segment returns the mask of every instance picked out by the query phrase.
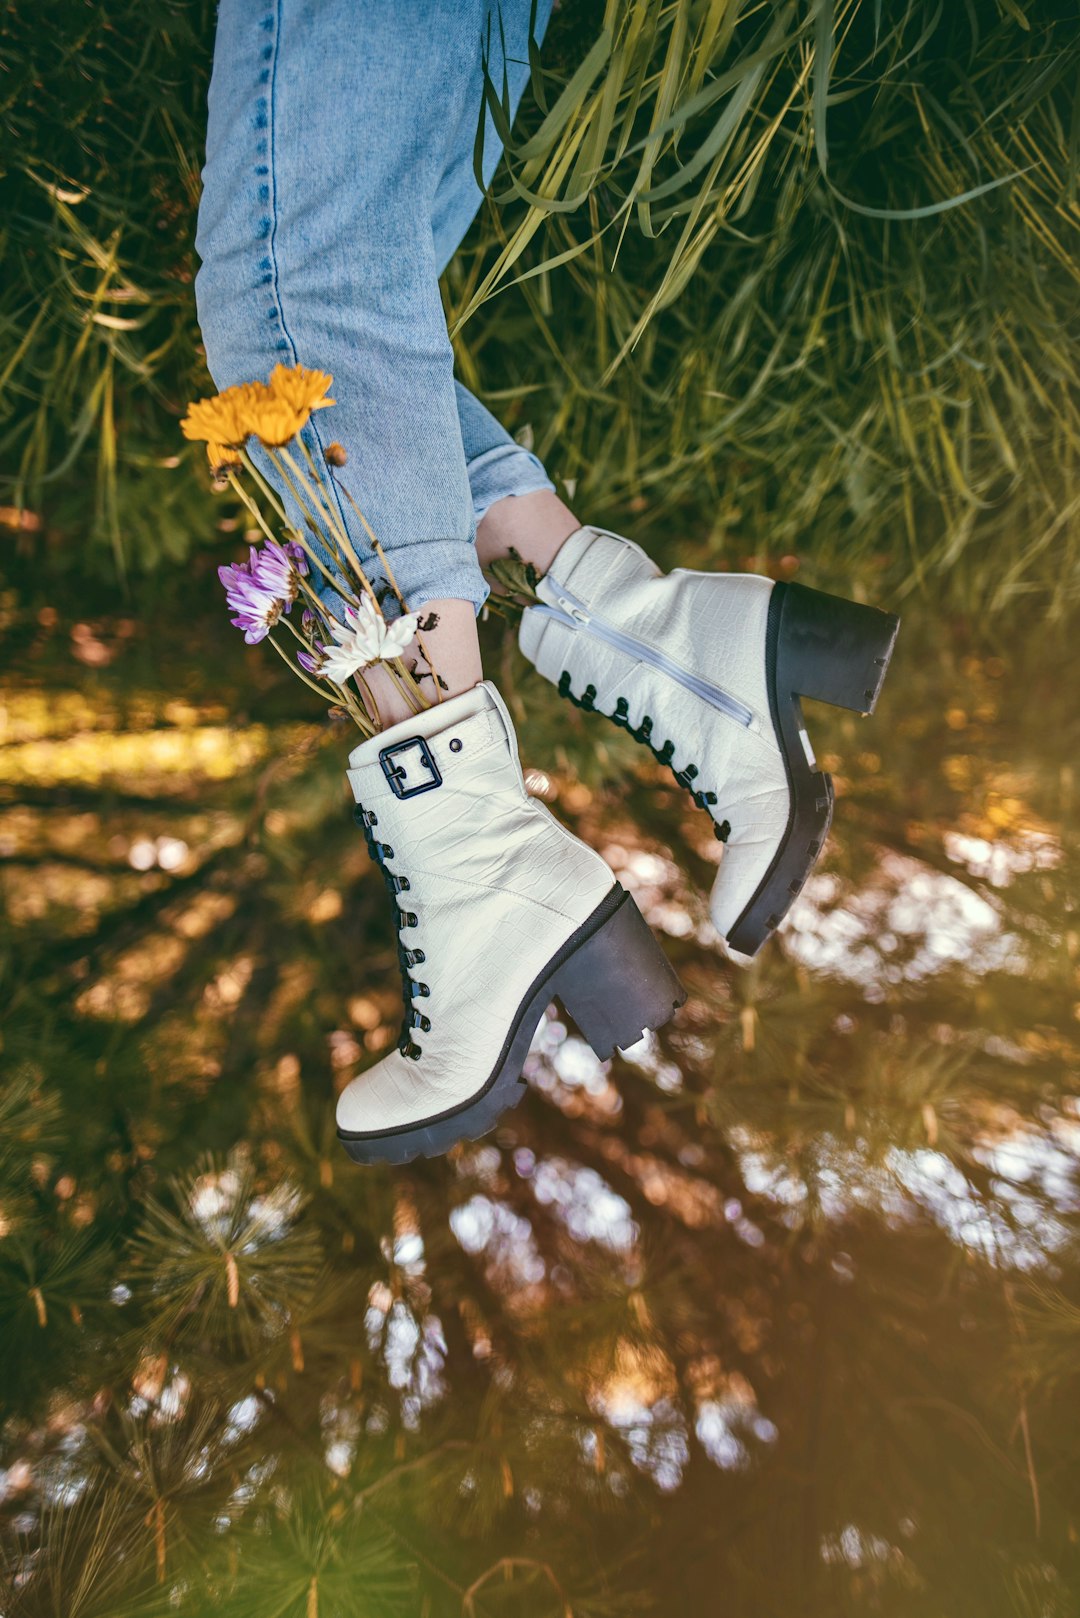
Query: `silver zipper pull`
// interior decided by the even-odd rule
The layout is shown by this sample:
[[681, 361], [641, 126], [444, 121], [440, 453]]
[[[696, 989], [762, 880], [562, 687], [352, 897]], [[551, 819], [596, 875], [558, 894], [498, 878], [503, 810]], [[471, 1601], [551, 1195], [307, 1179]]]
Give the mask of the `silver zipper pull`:
[[563, 611], [569, 615], [578, 623], [588, 623], [589, 617], [584, 608], [573, 602], [568, 602], [567, 597], [560, 595], [559, 604]]
[[556, 597], [558, 607], [563, 613], [584, 626], [590, 624], [590, 617], [589, 613], [573, 602], [560, 595]]

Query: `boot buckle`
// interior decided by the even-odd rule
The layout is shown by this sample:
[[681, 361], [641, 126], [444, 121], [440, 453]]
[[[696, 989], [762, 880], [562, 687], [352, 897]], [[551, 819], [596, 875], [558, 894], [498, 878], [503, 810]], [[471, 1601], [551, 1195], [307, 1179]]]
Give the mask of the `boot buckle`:
[[[442, 785], [442, 777], [426, 741], [420, 737], [413, 737], [382, 750], [378, 756], [383, 773], [396, 797], [404, 799], [432, 790]], [[410, 781], [413, 770], [419, 767], [428, 771], [427, 778]], [[408, 755], [403, 761], [397, 762], [400, 755]], [[418, 750], [418, 757], [412, 754], [413, 749]]]

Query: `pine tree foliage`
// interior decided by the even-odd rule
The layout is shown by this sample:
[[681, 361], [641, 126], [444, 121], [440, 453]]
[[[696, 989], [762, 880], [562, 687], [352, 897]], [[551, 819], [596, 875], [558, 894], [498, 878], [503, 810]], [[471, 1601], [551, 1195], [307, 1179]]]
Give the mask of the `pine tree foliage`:
[[286, 1181], [262, 1193], [257, 1189], [253, 1165], [244, 1154], [234, 1153], [222, 1164], [208, 1158], [194, 1174], [173, 1185], [175, 1210], [153, 1199], [146, 1204], [143, 1226], [135, 1240], [135, 1263], [149, 1274], [149, 1289], [157, 1306], [151, 1323], [165, 1344], [206, 1337], [251, 1351], [259, 1344], [278, 1335], [292, 1323], [295, 1308], [308, 1300], [318, 1279], [321, 1256], [316, 1231], [297, 1222], [304, 1199]]
[[[19, 518], [0, 573], [5, 689], [0, 757], [0, 1610], [6, 1618], [409, 1617], [460, 1618], [871, 1612], [890, 1618], [1064, 1617], [1077, 1592], [1077, 929], [1075, 561], [1075, 17], [1057, 4], [566, 4], [560, 7], [491, 202], [446, 280], [461, 374], [536, 445], [584, 511], [648, 539], [662, 559], [847, 580], [868, 599], [906, 600], [904, 639], [875, 725], [815, 712], [814, 742], [841, 795], [835, 835], [790, 935], [743, 973], [717, 953], [703, 902], [718, 851], [708, 829], [624, 736], [562, 706], [514, 660], [512, 629], [488, 622], [484, 652], [522, 723], [534, 785], [632, 887], [691, 992], [676, 1024], [608, 1069], [552, 1016], [530, 1059], [530, 1098], [492, 1138], [393, 1173], [354, 1171], [334, 1138], [333, 1093], [392, 1041], [400, 1010], [394, 934], [342, 794], [340, 732], [317, 724], [293, 684], [225, 639], [212, 565], [234, 549], [244, 524], [176, 461], [175, 417], [201, 374], [189, 281], [212, 7], [166, 0], [156, 7], [8, 8], [0, 21], [0, 124], [8, 135], [0, 312], [0, 459]], [[137, 581], [130, 608], [83, 568], [94, 555]]]
[[[91, 685], [98, 780], [63, 773], [81, 752], [87, 685], [63, 622], [41, 632], [41, 579], [22, 580], [10, 620], [9, 722], [37, 739], [4, 751], [0, 831], [11, 851], [4, 877], [0, 1313], [5, 1321], [0, 1535], [11, 1618], [68, 1610], [126, 1618], [219, 1612], [591, 1615], [712, 1611], [721, 1584], [735, 1609], [979, 1615], [1062, 1605], [1077, 1576], [1074, 1551], [1075, 1157], [1069, 1150], [1074, 1085], [1077, 855], [1069, 820], [1076, 731], [1065, 647], [1046, 632], [988, 652], [964, 623], [910, 619], [891, 697], [888, 769], [844, 716], [815, 715], [815, 738], [843, 793], [836, 837], [799, 929], [746, 973], [727, 970], [704, 927], [710, 841], [660, 770], [594, 749], [584, 714], [563, 715], [523, 676], [510, 692], [527, 710], [528, 763], [544, 771], [555, 809], [603, 849], [661, 930], [692, 995], [679, 1021], [633, 1060], [598, 1070], [555, 1020], [532, 1056], [533, 1096], [493, 1138], [394, 1173], [359, 1174], [338, 1154], [332, 1091], [381, 1050], [400, 1016], [393, 935], [342, 797], [339, 736], [302, 713], [290, 685], [220, 643], [214, 581], [185, 587], [185, 609], [132, 638], [84, 596], [77, 610], [114, 655]], [[231, 734], [212, 742], [223, 690], [259, 712], [263, 749], [248, 762]], [[178, 761], [167, 781], [131, 769], [123, 738], [164, 728]], [[132, 875], [131, 850], [185, 842], [184, 859]]]

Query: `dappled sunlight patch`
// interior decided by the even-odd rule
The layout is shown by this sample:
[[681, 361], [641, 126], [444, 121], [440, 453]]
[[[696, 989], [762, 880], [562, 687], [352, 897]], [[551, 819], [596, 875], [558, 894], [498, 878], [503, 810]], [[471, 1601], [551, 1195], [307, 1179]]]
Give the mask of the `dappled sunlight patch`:
[[881, 998], [888, 985], [924, 979], [954, 963], [973, 973], [987, 973], [1009, 964], [1020, 968], [1018, 941], [1003, 930], [1000, 915], [991, 902], [949, 873], [933, 870], [917, 859], [891, 852], [882, 853], [872, 880], [852, 892], [831, 871], [812, 874], [788, 917], [783, 934], [785, 947], [795, 959], [817, 972], [836, 973], [863, 985], [869, 998]]
[[[894, 1584], [912, 1593], [925, 1591], [927, 1581], [919, 1574], [916, 1564], [903, 1549], [880, 1534], [861, 1528], [856, 1523], [850, 1523], [821, 1537], [819, 1552], [821, 1561], [828, 1566], [846, 1570], [859, 1576], [856, 1589], [881, 1589]], [[910, 1538], [915, 1532], [915, 1524], [906, 1518], [904, 1526]]]
[[[212, 854], [237, 842], [241, 829], [238, 819], [224, 811], [170, 818], [167, 832], [146, 824], [152, 817], [145, 811], [126, 810], [109, 817], [107, 827], [99, 813], [67, 811], [52, 805], [41, 808], [17, 805], [0, 810], [0, 856], [5, 859], [0, 881], [12, 922], [21, 927], [46, 925], [68, 936], [93, 934], [104, 920], [153, 893], [167, 894], [172, 878], [193, 874]], [[191, 901], [192, 926], [200, 905], [220, 903], [220, 896], [204, 892]]]
[[674, 1368], [661, 1349], [624, 1339], [617, 1344], [612, 1364], [597, 1375], [586, 1393], [591, 1408], [619, 1432], [634, 1466], [650, 1477], [661, 1492], [669, 1493], [678, 1488], [690, 1458], [689, 1427], [678, 1401]]
[[651, 1206], [664, 1210], [689, 1229], [705, 1229], [723, 1224], [723, 1194], [709, 1181], [674, 1165], [659, 1155], [635, 1149], [621, 1137], [613, 1134], [597, 1143], [601, 1156], [635, 1181]]
[[600, 851], [625, 888], [631, 893], [650, 926], [659, 932], [676, 939], [703, 938], [714, 941], [716, 936], [705, 915], [706, 908], [699, 896], [692, 895], [684, 874], [668, 854], [609, 841]]
[[168, 836], [160, 836], [154, 839], [144, 837], [136, 838], [127, 851], [127, 862], [137, 871], [147, 871], [156, 866], [164, 871], [171, 872], [182, 870], [189, 862], [190, 851], [186, 842], [179, 838]]
[[1046, 1269], [1070, 1238], [1071, 1221], [1080, 1210], [1080, 1142], [1068, 1131], [1062, 1139], [1016, 1121], [1007, 1135], [995, 1131], [983, 1144], [976, 1138], [969, 1147], [969, 1166], [930, 1146], [906, 1149], [890, 1145], [879, 1160], [870, 1156], [863, 1141], [818, 1135], [802, 1154], [798, 1169], [745, 1129], [731, 1132], [747, 1190], [771, 1203], [782, 1223], [798, 1231], [812, 1215], [840, 1226], [858, 1212], [872, 1212], [892, 1229], [902, 1229], [927, 1216], [958, 1246], [997, 1269], [1028, 1271]]
[[225, 965], [203, 989], [203, 1003], [210, 1013], [223, 1014], [236, 1007], [243, 997], [255, 970], [255, 961], [249, 956], [241, 954]]
[[523, 1071], [526, 1081], [568, 1117], [593, 1119], [599, 1122], [617, 1118], [622, 1108], [621, 1096], [611, 1079], [611, 1061], [600, 1061], [585, 1042], [569, 1035], [566, 1026], [551, 1007], [545, 1014], [535, 1033]]
[[[74, 1006], [83, 1016], [132, 1022], [146, 1015], [154, 992], [177, 973], [187, 957], [191, 946], [232, 914], [236, 904], [234, 896], [203, 891], [186, 904], [163, 913], [160, 919], [165, 925], [142, 936], [138, 943], [119, 953], [109, 970], [80, 992]], [[219, 1012], [238, 1001], [251, 972], [251, 963], [237, 963], [234, 970], [224, 969], [203, 989], [203, 1005], [209, 1012]]]
[[628, 1063], [648, 1077], [662, 1093], [677, 1094], [683, 1087], [683, 1078], [679, 1067], [665, 1056], [659, 1039], [655, 1032], [648, 1030], [635, 1045], [623, 1048], [619, 1053], [622, 1061]]
[[174, 935], [160, 932], [143, 937], [139, 944], [121, 954], [110, 972], [78, 994], [74, 1002], [76, 1011], [87, 1017], [135, 1023], [147, 1014], [152, 1000], [153, 991], [177, 973], [187, 954], [185, 942]]
[[548, 1208], [577, 1242], [593, 1242], [615, 1253], [627, 1253], [637, 1242], [639, 1231], [626, 1201], [611, 1189], [594, 1169], [557, 1157], [548, 1157], [537, 1160], [527, 1178], [538, 1203]]
[[[23, 741], [0, 751], [0, 783], [42, 786], [107, 784], [119, 788], [146, 790], [200, 777], [210, 780], [228, 780], [264, 759], [270, 750], [271, 736], [265, 725], [232, 725], [139, 732], [104, 732], [69, 735], [60, 739]], [[275, 751], [284, 739], [276, 739]], [[295, 740], [305, 733], [296, 731]]]
[[471, 1256], [482, 1256], [486, 1279], [512, 1307], [518, 1310], [532, 1310], [542, 1306], [546, 1294], [542, 1286], [547, 1270], [529, 1220], [518, 1214], [503, 1201], [478, 1192], [451, 1210], [449, 1220], [451, 1230], [462, 1249]]
[[211, 890], [203, 890], [181, 906], [167, 913], [165, 917], [180, 936], [191, 941], [207, 936], [218, 926], [235, 913], [237, 902], [235, 895]]
[[[151, 696], [132, 693], [125, 696], [123, 707], [99, 689], [92, 696], [85, 691], [62, 687], [46, 690], [37, 686], [22, 686], [8, 683], [0, 700], [0, 746], [7, 748], [17, 743], [50, 738], [62, 738], [97, 730], [110, 731], [118, 728], [121, 712], [132, 726], [149, 730], [160, 721], [163, 711], [161, 704]], [[219, 722], [226, 718], [224, 711], [219, 711]]]
[[972, 876], [985, 880], [995, 887], [1007, 887], [1017, 875], [1055, 869], [1061, 864], [1062, 852], [1060, 839], [1050, 832], [1031, 829], [1020, 829], [1011, 840], [973, 836], [967, 833], [946, 831], [943, 837], [943, 847], [948, 858], [955, 863], [963, 865]]
[[23, 869], [9, 864], [0, 875], [0, 890], [10, 918], [16, 926], [25, 927], [48, 918], [51, 925], [69, 936], [88, 935], [96, 929], [101, 915], [115, 896], [115, 884], [111, 876], [64, 864], [45, 861]]
[[300, 901], [307, 919], [315, 925], [319, 925], [339, 917], [343, 910], [343, 899], [339, 890], [332, 888], [324, 888], [306, 903], [301, 897]]
[[738, 1371], [725, 1371], [716, 1355], [706, 1355], [687, 1366], [686, 1383], [694, 1401], [694, 1431], [702, 1448], [714, 1464], [724, 1470], [742, 1471], [752, 1464], [756, 1445], [775, 1445], [780, 1435], [776, 1425], [761, 1413], [755, 1391], [746, 1377]]
[[399, 1394], [402, 1423], [406, 1430], [418, 1431], [423, 1412], [439, 1402], [447, 1391], [444, 1370], [446, 1364], [447, 1346], [441, 1322], [435, 1314], [416, 1306], [405, 1296], [395, 1296], [390, 1287], [380, 1281], [370, 1287], [364, 1322], [369, 1351], [381, 1358], [385, 1366], [389, 1386]]

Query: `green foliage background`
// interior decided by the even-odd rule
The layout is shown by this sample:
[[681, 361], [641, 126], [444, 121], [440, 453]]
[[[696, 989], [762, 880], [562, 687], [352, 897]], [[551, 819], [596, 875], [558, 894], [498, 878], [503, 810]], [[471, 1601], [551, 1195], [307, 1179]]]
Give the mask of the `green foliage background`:
[[[557, 14], [491, 198], [444, 282], [461, 375], [543, 454], [583, 515], [644, 537], [668, 562], [730, 564], [832, 579], [905, 612], [904, 641], [875, 730], [815, 715], [815, 740], [843, 779], [826, 869], [835, 909], [936, 872], [1001, 916], [1001, 954], [930, 963], [924, 933], [866, 924], [866, 979], [813, 971], [780, 946], [736, 976], [698, 936], [709, 843], [679, 797], [624, 741], [517, 679], [511, 640], [489, 631], [489, 664], [519, 710], [559, 815], [641, 877], [692, 998], [647, 1069], [624, 1061], [596, 1094], [566, 1081], [549, 1051], [530, 1099], [491, 1141], [397, 1175], [351, 1173], [333, 1139], [332, 1087], [385, 1046], [399, 1015], [392, 935], [342, 798], [340, 734], [315, 722], [303, 688], [223, 632], [213, 564], [234, 552], [244, 523], [176, 430], [186, 399], [206, 387], [190, 281], [214, 8], [204, 0], [0, 8], [0, 724], [0, 999], [0, 1609], [6, 1618], [124, 1618], [155, 1614], [461, 1618], [868, 1612], [898, 1618], [1067, 1618], [1080, 1587], [1077, 1442], [1076, 923], [1077, 271], [1078, 20], [1056, 0], [567, 1]], [[617, 1193], [637, 1233], [625, 1250], [579, 1232], [558, 1200], [537, 1195], [537, 1167], [588, 1198]], [[955, 853], [956, 831], [995, 854], [1054, 849], [1002, 888]], [[711, 1400], [743, 1449], [730, 1467], [709, 1460], [691, 1426]], [[945, 1189], [919, 1201], [897, 1167], [927, 1157]], [[451, 1233], [464, 1212], [494, 1221], [490, 1242], [468, 1248]], [[597, 1402], [612, 1391], [649, 1409], [634, 1422]]]
[[[1077, 295], [1076, 92], [1080, 40], [1073, 8], [1053, 0], [969, 0], [953, 5], [852, 0], [569, 2], [557, 12], [492, 200], [446, 279], [461, 374], [537, 446], [589, 516], [643, 526], [726, 559], [809, 554], [826, 569], [881, 568], [900, 591], [944, 592], [982, 611], [1031, 592], [1060, 615], [1076, 592]], [[181, 445], [174, 426], [187, 398], [205, 386], [190, 288], [213, 8], [193, 0], [5, 9], [0, 27], [4, 277], [0, 305], [0, 463], [12, 505], [47, 514], [47, 547], [63, 561], [133, 572], [183, 559], [214, 534], [197, 451]], [[96, 490], [88, 532], [86, 489]]]

